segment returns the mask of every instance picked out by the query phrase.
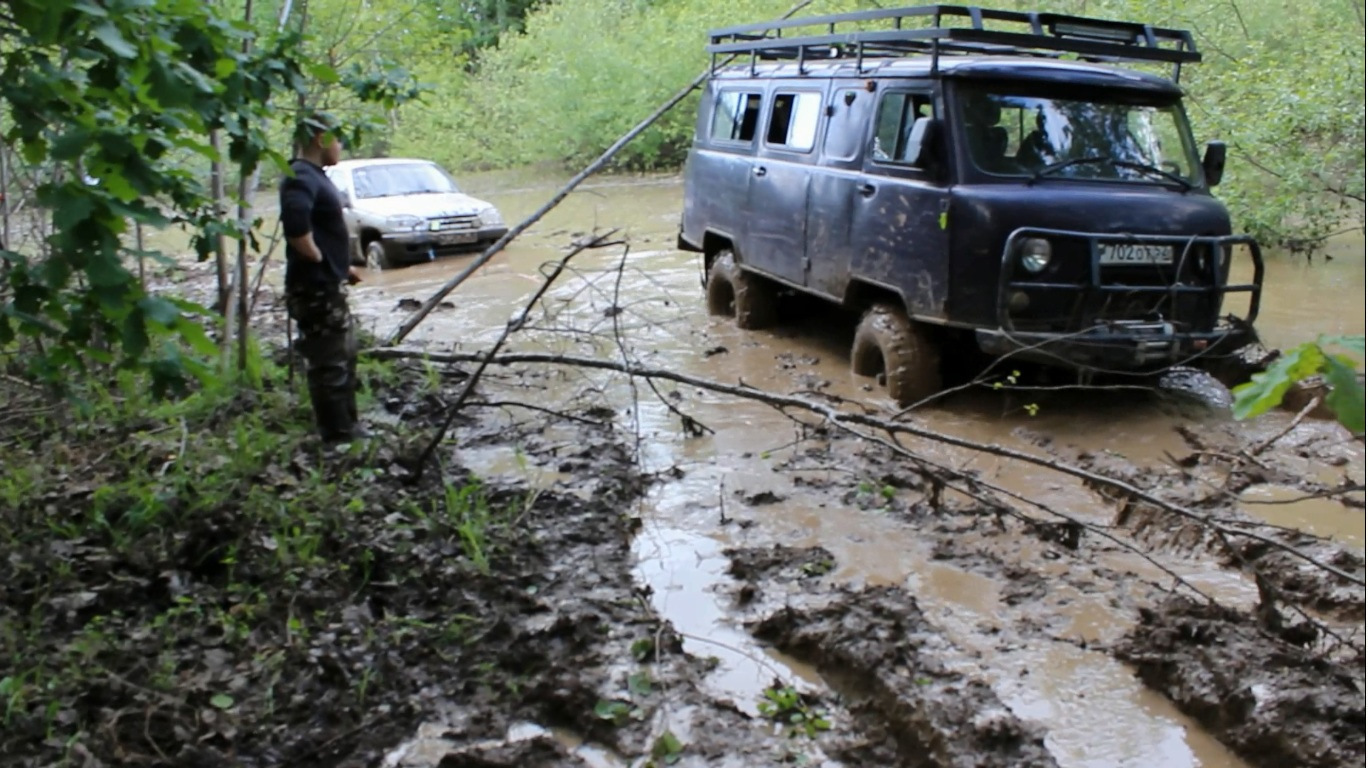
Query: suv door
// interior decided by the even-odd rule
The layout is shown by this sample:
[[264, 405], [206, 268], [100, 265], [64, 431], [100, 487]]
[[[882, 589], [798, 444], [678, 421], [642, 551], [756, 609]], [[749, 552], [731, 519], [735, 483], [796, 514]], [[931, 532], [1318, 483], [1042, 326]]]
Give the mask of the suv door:
[[948, 274], [948, 239], [945, 216], [949, 209], [949, 189], [934, 178], [929, 168], [918, 167], [917, 158], [909, 156], [908, 140], [917, 117], [936, 117], [935, 99], [929, 86], [923, 89], [893, 83], [880, 91], [872, 134], [865, 155], [863, 179], [852, 219], [853, 255], [851, 275], [901, 291], [909, 315], [929, 319], [944, 319]]
[[775, 88], [769, 101], [761, 150], [753, 161], [747, 210], [750, 224], [742, 251], [742, 263], [800, 287], [806, 283], [807, 259], [806, 248], [808, 201], [812, 157], [815, 151], [824, 97], [823, 90], [807, 85], [797, 87], [781, 84]]
[[702, 247], [708, 233], [718, 234], [743, 248], [742, 235], [747, 226], [746, 208], [754, 156], [754, 147], [761, 115], [762, 87], [752, 83], [711, 84], [704, 97], [708, 110], [701, 109], [696, 128], [696, 138], [685, 168], [685, 193], [682, 220], [683, 235], [696, 247]]
[[828, 118], [819, 164], [812, 173], [807, 222], [807, 252], [809, 268], [806, 284], [810, 290], [839, 302], [845, 298], [855, 242], [852, 227], [856, 207], [864, 203], [859, 190], [867, 184], [862, 175], [862, 159], [876, 100], [876, 96], [865, 88], [865, 80], [833, 81], [827, 112]]

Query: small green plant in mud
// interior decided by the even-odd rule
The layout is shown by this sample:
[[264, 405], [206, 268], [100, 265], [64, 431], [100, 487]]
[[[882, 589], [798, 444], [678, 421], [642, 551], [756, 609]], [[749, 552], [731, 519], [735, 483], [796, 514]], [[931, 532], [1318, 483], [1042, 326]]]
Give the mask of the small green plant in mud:
[[785, 686], [777, 683], [764, 691], [757, 706], [761, 715], [775, 722], [781, 723], [788, 727], [789, 737], [805, 736], [813, 739], [821, 732], [830, 730], [831, 726], [825, 711], [809, 707], [801, 694], [792, 686]]
[[652, 747], [651, 760], [646, 763], [647, 768], [656, 768], [660, 765], [673, 765], [682, 759], [685, 746], [673, 732], [667, 730], [657, 738]]
[[885, 512], [889, 511], [892, 503], [896, 496], [896, 488], [889, 484], [880, 484], [871, 479], [861, 480], [856, 489], [856, 499], [862, 508]]
[[489, 536], [491, 526], [497, 524], [481, 485], [476, 480], [459, 487], [449, 483], [444, 485], [443, 510], [447, 523], [459, 537], [463, 552], [481, 573], [486, 575], [490, 572], [489, 559]]
[[806, 562], [800, 567], [800, 571], [806, 576], [817, 577], [825, 575], [833, 570], [835, 566], [835, 562], [831, 559], [823, 558], [823, 559]]

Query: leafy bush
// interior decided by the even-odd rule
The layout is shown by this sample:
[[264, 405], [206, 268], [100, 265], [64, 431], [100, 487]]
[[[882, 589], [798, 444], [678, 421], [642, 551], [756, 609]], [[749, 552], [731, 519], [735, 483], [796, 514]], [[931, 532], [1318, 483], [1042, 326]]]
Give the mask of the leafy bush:
[[[1205, 62], [1183, 70], [1197, 140], [1225, 139], [1232, 148], [1226, 183], [1219, 192], [1232, 209], [1235, 226], [1271, 245], [1309, 247], [1338, 228], [1363, 223], [1365, 115], [1363, 21], [1348, 4], [1293, 4], [1285, 0], [1202, 0], [1158, 6], [1141, 0], [1052, 0], [999, 2], [981, 5], [1132, 19], [1193, 30]], [[482, 51], [473, 77], [448, 74], [425, 103], [402, 110], [394, 146], [419, 151], [455, 168], [505, 167], [538, 162], [581, 166], [709, 65], [703, 49], [709, 28], [778, 17], [792, 6], [791, 0], [581, 0], [540, 5], [528, 15], [523, 33], [504, 36], [495, 48]], [[691, 98], [622, 153], [619, 165], [636, 169], [678, 167], [690, 142], [696, 100]], [[801, 14], [823, 14], [875, 6], [871, 1], [834, 0], [812, 5]]]

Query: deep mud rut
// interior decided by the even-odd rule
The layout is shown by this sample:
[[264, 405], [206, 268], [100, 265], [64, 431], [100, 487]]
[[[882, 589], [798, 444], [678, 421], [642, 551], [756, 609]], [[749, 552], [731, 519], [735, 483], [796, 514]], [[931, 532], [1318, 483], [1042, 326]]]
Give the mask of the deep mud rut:
[[[654, 480], [636, 506], [644, 524], [633, 543], [637, 579], [652, 591], [651, 606], [682, 633], [685, 652], [718, 661], [703, 681], [704, 691], [750, 714], [775, 677], [819, 700], [861, 745], [826, 752], [852, 765], [1280, 766], [1361, 764], [1363, 715], [1363, 589], [1277, 550], [1282, 542], [1363, 579], [1363, 449], [1331, 424], [1310, 419], [1265, 445], [1290, 426], [1291, 414], [1275, 413], [1247, 425], [1186, 399], [1132, 391], [964, 393], [918, 417], [940, 431], [1027, 451], [1119, 480], [1269, 541], [1214, 536], [1209, 527], [1046, 469], [909, 439], [905, 447], [1044, 504], [1022, 518], [1001, 515], [931, 479], [888, 450], [805, 418], [683, 387], [659, 385], [666, 407], [643, 383], [567, 368], [549, 389], [535, 389], [538, 403], [601, 402], [635, 441], [635, 457]], [[591, 225], [627, 227], [632, 251], [585, 254], [575, 277], [553, 292], [513, 349], [596, 354], [835, 403], [849, 398], [875, 410], [888, 407], [871, 385], [844, 369], [850, 329], [827, 316], [796, 319], [768, 332], [744, 333], [702, 311], [696, 261], [670, 249], [678, 201], [677, 180], [609, 180], [572, 198], [414, 335], [428, 349], [479, 350], [538, 282], [535, 268]], [[1275, 263], [1264, 300], [1265, 336], [1279, 344], [1314, 335], [1300, 290], [1324, 295], [1326, 279], [1362, 283], [1361, 246], [1347, 244], [1331, 277]], [[402, 320], [401, 298], [421, 298], [457, 266], [438, 263], [383, 275], [358, 297], [379, 332]], [[513, 465], [507, 447], [462, 452], [472, 463], [497, 472]], [[1184, 640], [1202, 615], [1212, 645], [1204, 649]], [[541, 199], [535, 186], [499, 201], [515, 208]], [[567, 479], [549, 467], [538, 478], [551, 487]], [[518, 390], [491, 387], [488, 397], [516, 399]], [[701, 434], [682, 423], [680, 413], [713, 431]], [[505, 384], [531, 369], [513, 367]]]
[[[913, 417], [940, 431], [1023, 450], [1121, 481], [1270, 541], [1213, 535], [1209, 527], [1047, 469], [910, 439], [905, 448], [1042, 503], [1007, 515], [941, 483], [890, 450], [804, 416], [685, 387], [566, 367], [493, 367], [442, 452], [450, 471], [467, 467], [506, 493], [541, 492], [522, 525], [527, 534], [483, 587], [429, 594], [429, 611], [479, 616], [491, 629], [466, 649], [399, 649], [393, 659], [422, 682], [401, 719], [334, 743], [336, 764], [406, 766], [830, 765], [865, 766], [1338, 766], [1364, 763], [1364, 589], [1285, 554], [1269, 541], [1290, 545], [1361, 579], [1364, 575], [1363, 448], [1326, 422], [1307, 420], [1263, 448], [1291, 423], [1283, 412], [1243, 425], [1200, 405], [1140, 392], [966, 392]], [[448, 300], [409, 341], [432, 351], [484, 349], [540, 281], [536, 268], [590, 228], [626, 227], [632, 250], [587, 253], [514, 338], [511, 349], [592, 354], [888, 413], [872, 382], [849, 375], [844, 356], [852, 329], [827, 317], [794, 320], [769, 332], [745, 333], [703, 312], [696, 261], [671, 250], [678, 209], [677, 179], [607, 180], [583, 190]], [[467, 260], [458, 258], [374, 276], [353, 295], [364, 325], [382, 335]], [[551, 195], [555, 183], [496, 180], [472, 187], [515, 218]], [[1323, 331], [1362, 332], [1362, 327], [1302, 331], [1301, 299], [1280, 316], [1276, 294], [1265, 296], [1265, 337], [1279, 343]], [[441, 403], [394, 396], [384, 419], [432, 423]], [[442, 373], [456, 385], [470, 365]]]

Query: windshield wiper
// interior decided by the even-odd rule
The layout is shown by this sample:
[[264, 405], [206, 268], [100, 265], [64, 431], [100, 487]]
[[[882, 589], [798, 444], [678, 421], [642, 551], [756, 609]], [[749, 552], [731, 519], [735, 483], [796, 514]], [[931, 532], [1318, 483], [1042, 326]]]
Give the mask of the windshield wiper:
[[1040, 180], [1047, 176], [1067, 168], [1079, 165], [1112, 162], [1112, 158], [1105, 156], [1086, 156], [1058, 162], [1043, 167], [1034, 173], [1031, 179], [1032, 183]]
[[1193, 186], [1190, 182], [1182, 177], [1154, 166], [1122, 160], [1106, 156], [1085, 156], [1055, 163], [1044, 167], [1035, 172], [1030, 181], [1033, 183], [1042, 179], [1046, 176], [1067, 168], [1079, 165], [1102, 163], [1109, 163], [1115, 166], [1162, 177], [1180, 185], [1185, 192], [1191, 190]]
[[1113, 164], [1119, 167], [1125, 168], [1162, 177], [1178, 184], [1186, 191], [1192, 190], [1193, 186], [1188, 180], [1178, 175], [1154, 166], [1145, 164], [1119, 160], [1112, 160]]

